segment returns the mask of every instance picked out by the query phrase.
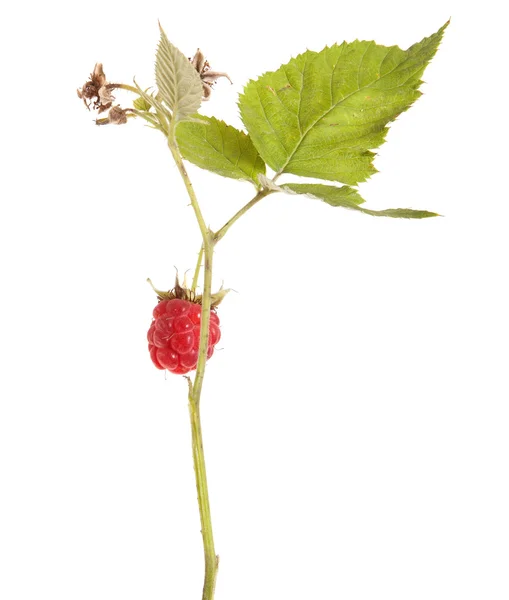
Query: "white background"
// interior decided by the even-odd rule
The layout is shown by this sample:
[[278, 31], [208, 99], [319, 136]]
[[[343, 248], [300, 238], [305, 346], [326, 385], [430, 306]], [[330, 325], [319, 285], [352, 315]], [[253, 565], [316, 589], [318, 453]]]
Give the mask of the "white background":
[[[298, 9], [293, 3], [159, 2], [147, 0], [136, 4], [31, 2], [2, 9], [0, 44], [2, 55], [1, 331], [0, 498], [0, 597], [4, 600], [199, 600], [203, 565], [184, 378], [159, 373], [149, 361], [145, 339], [155, 298], [145, 279], [150, 276], [158, 288], [172, 287], [175, 265], [181, 272], [194, 267], [200, 237], [182, 185], [161, 135], [135, 122], [123, 127], [97, 127], [75, 94], [99, 60], [110, 80], [151, 86], [159, 18], [170, 39], [189, 56], [200, 45], [215, 69], [228, 71], [235, 85], [221, 79], [204, 110], [240, 127], [236, 99], [244, 83], [307, 49], [357, 38], [409, 47], [453, 18], [441, 48], [425, 74], [424, 96], [394, 124], [375, 162], [380, 172], [359, 189], [372, 208], [409, 207], [438, 211], [445, 217], [420, 221], [376, 219], [293, 196], [272, 195], [240, 221], [216, 249], [215, 285], [235, 288], [220, 308], [223, 339], [207, 370], [202, 413], [217, 552], [221, 557], [216, 600], [379, 600], [506, 600], [509, 596], [508, 382], [507, 257], [507, 69], [504, 20], [490, 1], [479, 4], [455, 1], [331, 3], [315, 0]], [[250, 185], [189, 168], [208, 223], [217, 229], [252, 196]]]

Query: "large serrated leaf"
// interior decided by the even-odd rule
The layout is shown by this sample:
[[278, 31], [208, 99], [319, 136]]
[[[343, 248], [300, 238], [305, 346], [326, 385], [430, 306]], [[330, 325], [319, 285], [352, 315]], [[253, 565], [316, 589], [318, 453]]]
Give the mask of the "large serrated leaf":
[[250, 138], [247, 134], [213, 117], [207, 117], [200, 115], [198, 120], [181, 122], [178, 126], [176, 132], [179, 148], [183, 157], [198, 166], [225, 177], [251, 181], [256, 187], [260, 187], [258, 175], [265, 173], [265, 164], [259, 155]]
[[162, 99], [173, 113], [174, 118], [178, 121], [184, 120], [197, 112], [202, 100], [203, 88], [199, 74], [182, 52], [170, 43], [164, 31], [160, 28], [161, 36], [156, 55], [156, 82]]
[[359, 211], [374, 216], [382, 216], [396, 218], [409, 218], [418, 219], [439, 216], [435, 213], [419, 210], [401, 208], [395, 209], [388, 209], [379, 211], [367, 209], [361, 206], [364, 201], [356, 190], [348, 186], [337, 187], [321, 184], [294, 184], [290, 183], [279, 186], [280, 191], [297, 194], [302, 194], [319, 199], [332, 206], [346, 208]]
[[396, 46], [388, 47], [378, 45], [373, 42], [360, 41], [327, 47], [320, 52], [307, 51], [274, 72], [266, 73], [256, 80], [248, 83], [239, 102], [241, 117], [255, 145], [264, 161], [279, 174], [284, 172], [354, 185], [367, 179], [376, 171], [372, 164], [374, 155], [370, 150], [378, 147], [384, 142], [388, 124], [409, 107], [421, 94], [418, 89], [421, 83], [420, 77], [436, 51], [447, 24], [436, 33], [404, 51]]

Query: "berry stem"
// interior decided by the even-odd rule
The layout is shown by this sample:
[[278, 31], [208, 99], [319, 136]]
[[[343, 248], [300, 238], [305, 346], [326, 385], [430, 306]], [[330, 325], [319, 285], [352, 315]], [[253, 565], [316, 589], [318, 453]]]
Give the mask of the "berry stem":
[[214, 247], [213, 234], [212, 230], [207, 230], [203, 245], [204, 261], [204, 272], [201, 317], [200, 342], [196, 374], [193, 387], [193, 396], [198, 406], [200, 401], [203, 382], [207, 358], [207, 354], [209, 333], [210, 313], [212, 301], [212, 273], [213, 251]]
[[189, 406], [192, 434], [193, 458], [203, 541], [205, 564], [205, 574], [202, 600], [213, 600], [214, 596], [219, 560], [215, 552], [205, 462], [200, 416], [200, 401], [206, 365], [209, 333], [210, 314], [212, 299], [212, 266], [215, 241], [213, 232], [206, 226], [197, 198], [182, 159], [175, 136], [176, 118], [172, 118], [168, 132], [168, 145], [186, 187], [202, 236], [203, 241], [198, 263], [193, 281], [193, 286], [197, 285], [202, 256], [204, 260], [204, 273], [201, 316], [200, 341], [198, 355], [198, 359], [194, 384], [189, 380]]
[[200, 272], [201, 268], [201, 264], [203, 259], [204, 248], [202, 243], [198, 256], [197, 263], [191, 287], [191, 291], [195, 292], [197, 287]]

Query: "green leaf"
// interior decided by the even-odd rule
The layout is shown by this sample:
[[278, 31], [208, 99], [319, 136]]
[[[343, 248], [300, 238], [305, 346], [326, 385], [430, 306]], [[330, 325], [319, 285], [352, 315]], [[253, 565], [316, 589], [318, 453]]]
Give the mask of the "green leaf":
[[256, 187], [261, 187], [257, 175], [265, 173], [265, 165], [247, 134], [213, 117], [200, 116], [198, 120], [182, 122], [178, 125], [176, 132], [178, 144], [182, 155], [185, 159], [202, 168], [226, 177], [253, 182]]
[[342, 207], [362, 212], [374, 216], [383, 216], [395, 218], [411, 218], [418, 219], [439, 216], [438, 214], [426, 211], [400, 208], [396, 209], [388, 209], [379, 211], [367, 209], [361, 206], [364, 201], [356, 190], [348, 186], [337, 187], [321, 184], [294, 184], [290, 183], [279, 186], [279, 190], [291, 193], [302, 194], [319, 199], [334, 207]]
[[171, 115], [169, 111], [159, 100], [154, 94], [150, 94], [145, 91], [137, 84], [136, 80], [133, 80], [136, 88], [140, 96], [140, 98], [145, 104], [154, 108], [155, 115], [150, 114], [150, 115], [145, 112], [140, 113], [141, 116], [157, 129], [161, 130], [166, 136], [168, 133], [169, 123], [171, 119]]
[[186, 57], [174, 46], [170, 42], [160, 26], [161, 36], [156, 56], [156, 81], [161, 98], [172, 112], [177, 121], [184, 120], [197, 112], [202, 100], [203, 88], [199, 74]]
[[140, 96], [140, 99], [147, 105], [153, 107], [155, 111], [161, 113], [165, 118], [170, 119], [171, 115], [166, 107], [159, 100], [157, 96], [152, 93], [150, 94], [146, 91], [142, 90], [135, 80], [133, 80], [136, 88]]
[[374, 154], [370, 150], [379, 147], [385, 140], [388, 123], [394, 120], [420, 96], [419, 88], [423, 71], [435, 53], [448, 22], [439, 31], [404, 51], [396, 46], [386, 47], [367, 41], [356, 41], [324, 48], [321, 52], [306, 51], [275, 71], [266, 73], [256, 80], [248, 83], [239, 102], [242, 120], [262, 158], [277, 174], [290, 173], [354, 185], [367, 179], [376, 171], [372, 164]]
[[151, 107], [151, 104], [144, 98], [140, 96], [133, 101], [133, 107], [138, 110], [143, 111], [149, 111]]

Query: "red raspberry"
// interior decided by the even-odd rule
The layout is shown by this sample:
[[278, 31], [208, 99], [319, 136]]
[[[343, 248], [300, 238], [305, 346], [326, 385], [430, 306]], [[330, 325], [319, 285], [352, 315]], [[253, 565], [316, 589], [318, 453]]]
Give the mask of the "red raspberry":
[[[176, 374], [184, 374], [196, 368], [198, 359], [201, 313], [201, 305], [182, 299], [175, 298], [168, 300], [162, 300], [153, 310], [153, 320], [147, 335], [149, 349], [151, 358], [155, 366], [159, 369], [166, 369]], [[214, 351], [214, 347], [220, 339], [219, 319], [216, 313], [211, 311], [210, 315], [209, 334], [207, 358], [211, 357]]]

